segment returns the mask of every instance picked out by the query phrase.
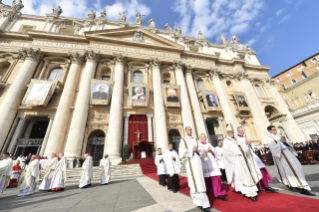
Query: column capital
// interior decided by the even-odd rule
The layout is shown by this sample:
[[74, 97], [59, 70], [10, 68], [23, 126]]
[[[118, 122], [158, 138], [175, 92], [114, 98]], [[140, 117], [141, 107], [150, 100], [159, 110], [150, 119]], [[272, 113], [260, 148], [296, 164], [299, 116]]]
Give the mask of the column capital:
[[28, 48], [23, 47], [21, 51], [20, 49], [18, 53], [19, 55], [21, 60], [29, 60], [37, 62], [41, 59], [42, 59], [43, 55], [43, 54], [39, 48], [38, 49]]
[[84, 58], [84, 55], [82, 55], [77, 52], [69, 52], [68, 54], [72, 63], [79, 64], [79, 65], [83, 62]]
[[185, 68], [186, 66], [186, 74], [190, 74], [188, 75], [192, 76], [192, 72], [194, 67], [190, 65], [186, 65]]
[[95, 52], [92, 50], [84, 50], [85, 52], [85, 54], [87, 61], [92, 62], [98, 63], [97, 62], [99, 61], [100, 57], [100, 52], [98, 51], [99, 52]]
[[284, 117], [282, 118], [280, 118], [279, 121], [281, 123], [286, 122], [288, 120]]
[[3, 4], [1, 0], [0, 2], [1, 12], [0, 17], [7, 18], [11, 21], [15, 19], [16, 19], [21, 16], [21, 12], [20, 12], [24, 6], [21, 0], [20, 0], [17, 2], [13, 1], [12, 6]]
[[131, 114], [123, 114], [124, 119], [125, 118], [129, 118]]
[[209, 74], [210, 78], [219, 77], [219, 74], [222, 72], [217, 68], [219, 67], [215, 66], [211, 68]]
[[51, 120], [54, 120], [55, 115], [50, 115], [47, 117]]
[[153, 114], [147, 114], [148, 119], [149, 118], [152, 118], [153, 116]]
[[123, 55], [120, 53], [119, 54], [113, 53], [113, 58], [114, 56], [113, 60], [115, 63], [116, 64], [125, 66], [124, 65], [126, 64], [127, 60], [127, 56]]
[[150, 58], [150, 66], [153, 68], [159, 68], [162, 62], [157, 58]]
[[182, 70], [184, 66], [184, 65], [183, 61], [179, 60], [174, 60], [173, 63], [172, 67], [174, 68], [172, 69], [179, 70], [177, 69]]

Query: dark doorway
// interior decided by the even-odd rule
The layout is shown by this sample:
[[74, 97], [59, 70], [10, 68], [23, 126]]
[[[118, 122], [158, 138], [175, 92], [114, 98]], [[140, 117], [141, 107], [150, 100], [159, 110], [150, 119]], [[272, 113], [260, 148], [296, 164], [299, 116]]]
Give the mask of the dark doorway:
[[[216, 126], [220, 126], [219, 125], [216, 119], [208, 119], [204, 122], [206, 122], [206, 126], [209, 134], [209, 143], [214, 147], [216, 147], [219, 140], [223, 140], [224, 136], [225, 135], [217, 134], [216, 133], [214, 127], [214, 122]], [[220, 127], [222, 127], [221, 125]]]
[[[39, 147], [26, 147], [25, 150], [25, 155], [29, 155], [27, 154], [32, 153], [32, 155], [35, 154], [39, 153], [38, 152]], [[20, 154], [16, 154], [17, 156]]]
[[173, 149], [178, 152], [179, 146], [179, 144], [181, 139], [180, 132], [179, 134], [178, 130], [173, 130], [175, 129], [169, 131], [169, 143], [173, 143]]
[[99, 166], [100, 162], [100, 161], [103, 157], [104, 149], [105, 135], [103, 131], [99, 130], [98, 130], [91, 133], [88, 139], [86, 151], [86, 153], [90, 153], [93, 159], [93, 166]]
[[34, 124], [30, 135], [30, 138], [44, 138], [46, 133], [47, 128], [49, 123], [48, 121], [38, 121], [38, 122]]
[[152, 156], [152, 146], [147, 140], [143, 140], [141, 141], [140, 141], [138, 146], [134, 147], [138, 150], [135, 154], [135, 158], [138, 159], [142, 159], [142, 152], [146, 152], [145, 153], [146, 158], [151, 158]]

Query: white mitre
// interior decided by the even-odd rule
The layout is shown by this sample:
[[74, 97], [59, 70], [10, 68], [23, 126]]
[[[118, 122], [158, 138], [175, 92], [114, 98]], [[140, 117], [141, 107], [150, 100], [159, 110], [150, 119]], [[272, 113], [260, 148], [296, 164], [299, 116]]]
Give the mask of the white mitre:
[[234, 132], [234, 129], [231, 123], [227, 123], [226, 125], [226, 129], [227, 133], [232, 132]]

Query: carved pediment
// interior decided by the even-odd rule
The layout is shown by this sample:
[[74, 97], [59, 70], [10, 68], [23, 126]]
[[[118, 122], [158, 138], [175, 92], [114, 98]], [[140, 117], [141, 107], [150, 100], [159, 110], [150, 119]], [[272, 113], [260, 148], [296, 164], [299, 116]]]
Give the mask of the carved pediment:
[[88, 39], [97, 40], [104, 41], [102, 40], [107, 40], [115, 42], [123, 42], [127, 43], [129, 42], [133, 44], [148, 45], [156, 46], [160, 47], [173, 48], [178, 49], [183, 51], [184, 47], [174, 42], [164, 38], [149, 31], [143, 29], [139, 27], [132, 27], [130, 28], [113, 29], [107, 30], [93, 31], [85, 32], [85, 34]]

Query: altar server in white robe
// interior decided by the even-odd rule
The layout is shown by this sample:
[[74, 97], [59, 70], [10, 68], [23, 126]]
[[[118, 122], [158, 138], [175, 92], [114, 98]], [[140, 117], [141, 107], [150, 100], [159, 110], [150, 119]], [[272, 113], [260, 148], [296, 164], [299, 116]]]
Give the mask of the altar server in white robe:
[[172, 191], [175, 193], [180, 189], [179, 178], [180, 170], [181, 168], [180, 159], [177, 152], [173, 149], [173, 145], [171, 142], [168, 146], [168, 151], [167, 149], [164, 155], [164, 161], [167, 168], [168, 180], [168, 185], [167, 189]]
[[5, 155], [4, 153], [1, 161], [0, 159], [0, 197], [4, 189], [6, 189], [9, 184], [11, 175], [12, 175], [12, 170], [13, 162], [11, 158], [9, 153], [5, 153]]
[[210, 208], [210, 203], [206, 193], [206, 188], [203, 171], [202, 161], [206, 156], [204, 149], [201, 143], [197, 139], [192, 136], [192, 128], [188, 126], [185, 128], [186, 136], [181, 139], [179, 146], [179, 154], [181, 159], [185, 164], [187, 172], [188, 180], [188, 185], [190, 188], [190, 194], [193, 200], [194, 205], [197, 205], [201, 210], [205, 212], [209, 212], [211, 207]]
[[50, 190], [52, 178], [53, 178], [55, 168], [58, 163], [59, 162], [57, 157], [56, 154], [53, 153], [50, 158], [45, 171], [42, 183], [40, 185], [39, 190], [46, 191]]
[[33, 194], [35, 189], [36, 189], [38, 178], [39, 180], [40, 174], [40, 166], [38, 158], [37, 160], [37, 155], [32, 155], [29, 163], [26, 167], [26, 168], [21, 175], [18, 185], [19, 192], [18, 196], [25, 196]]
[[82, 167], [81, 179], [80, 180], [79, 188], [86, 188], [91, 185], [91, 181], [93, 177], [93, 161], [91, 155], [90, 157], [90, 153], [86, 153], [84, 157], [85, 157], [85, 160]]
[[221, 174], [221, 178], [223, 182], [227, 182], [227, 180], [226, 176], [224, 163], [223, 158], [223, 151], [222, 142], [221, 140], [217, 142], [217, 146], [214, 150], [214, 153], [216, 158], [216, 162], [220, 170], [222, 175]]
[[227, 132], [227, 136], [224, 140], [223, 144], [224, 152], [224, 161], [228, 183], [233, 187], [236, 192], [241, 192], [245, 196], [252, 200], [252, 201], [256, 202], [257, 193], [258, 189], [256, 185], [262, 178], [262, 175], [258, 166], [255, 160], [250, 153], [244, 139], [239, 139], [234, 138], [234, 132], [233, 128], [231, 124], [227, 124], [226, 127]]
[[309, 191], [311, 190], [305, 178], [304, 172], [302, 167], [300, 163], [296, 157], [298, 154], [290, 143], [286, 141], [286, 138], [277, 136], [277, 131], [275, 126], [271, 125], [267, 127], [268, 132], [270, 133], [267, 140], [269, 148], [272, 154], [277, 170], [279, 176], [278, 179], [281, 183], [285, 185], [291, 190], [295, 188], [300, 190], [301, 194], [312, 196], [317, 196]]
[[54, 169], [54, 172], [50, 188], [52, 192], [53, 191], [64, 191], [65, 187], [65, 184], [67, 180], [67, 158], [68, 157], [64, 156], [64, 153], [60, 153], [58, 158], [59, 160]]
[[160, 148], [158, 148], [158, 153], [155, 158], [155, 163], [157, 167], [157, 172], [159, 179], [159, 184], [163, 186], [167, 185], [166, 181], [167, 175], [166, 168], [164, 160], [164, 157], [162, 153], [162, 149]]
[[102, 162], [102, 170], [100, 178], [101, 180], [101, 184], [104, 185], [108, 184], [110, 182], [111, 174], [111, 164], [110, 160], [108, 156], [108, 155], [107, 153], [104, 157], [104, 160]]

